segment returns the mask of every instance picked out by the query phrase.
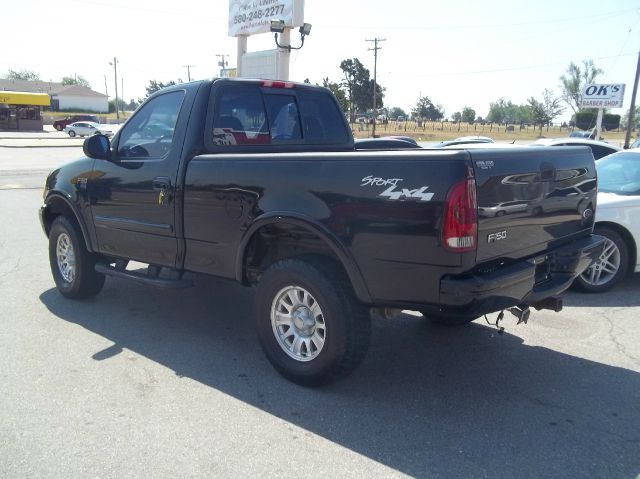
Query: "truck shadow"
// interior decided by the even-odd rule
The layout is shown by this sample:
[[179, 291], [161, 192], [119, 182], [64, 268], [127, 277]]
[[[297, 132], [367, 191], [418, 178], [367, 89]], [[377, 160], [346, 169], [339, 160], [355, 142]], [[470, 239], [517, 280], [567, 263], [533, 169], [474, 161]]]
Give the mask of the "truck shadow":
[[235, 284], [198, 276], [195, 288], [182, 291], [161, 291], [121, 281], [109, 281], [98, 298], [84, 302], [69, 302], [52, 289], [41, 294], [40, 299], [53, 314], [112, 341], [114, 345], [93, 355], [95, 361], [106, 361], [126, 348], [170, 368], [175, 374], [191, 378], [391, 468], [412, 476], [455, 477], [541, 477], [569, 475], [575, 477], [635, 477], [640, 471], [640, 374], [523, 343], [520, 338], [476, 322], [467, 327], [453, 329], [434, 326], [408, 314], [395, 321], [374, 320], [372, 346], [362, 366], [352, 376], [322, 389], [306, 389], [287, 382], [274, 371], [263, 356], [253, 329], [251, 308], [252, 292]]

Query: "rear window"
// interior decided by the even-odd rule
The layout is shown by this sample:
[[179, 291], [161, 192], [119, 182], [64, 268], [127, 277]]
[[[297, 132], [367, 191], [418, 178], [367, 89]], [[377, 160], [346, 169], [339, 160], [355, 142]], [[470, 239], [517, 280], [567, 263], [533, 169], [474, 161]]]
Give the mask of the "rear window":
[[343, 144], [349, 141], [343, 118], [332, 97], [323, 91], [287, 90], [263, 88], [256, 85], [228, 86], [217, 94], [212, 128], [212, 141], [215, 146], [255, 145], [286, 145]]

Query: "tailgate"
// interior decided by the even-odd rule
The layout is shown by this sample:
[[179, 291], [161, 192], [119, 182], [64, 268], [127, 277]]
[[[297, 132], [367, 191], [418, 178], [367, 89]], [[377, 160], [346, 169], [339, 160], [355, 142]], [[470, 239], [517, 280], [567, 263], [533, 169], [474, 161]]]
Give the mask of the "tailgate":
[[559, 243], [585, 234], [592, 230], [596, 200], [596, 177], [594, 161], [589, 147], [529, 147], [527, 148], [469, 150], [474, 168], [477, 186], [478, 220], [478, 238], [477, 263], [495, 259], [515, 259], [541, 252]]

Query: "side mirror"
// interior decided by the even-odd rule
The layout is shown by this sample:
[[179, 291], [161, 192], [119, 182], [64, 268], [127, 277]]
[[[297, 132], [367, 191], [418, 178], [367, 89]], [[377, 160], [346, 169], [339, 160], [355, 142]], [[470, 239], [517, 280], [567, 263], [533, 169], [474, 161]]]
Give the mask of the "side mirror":
[[90, 158], [108, 160], [110, 157], [110, 140], [105, 135], [98, 134], [87, 137], [83, 144], [83, 153]]

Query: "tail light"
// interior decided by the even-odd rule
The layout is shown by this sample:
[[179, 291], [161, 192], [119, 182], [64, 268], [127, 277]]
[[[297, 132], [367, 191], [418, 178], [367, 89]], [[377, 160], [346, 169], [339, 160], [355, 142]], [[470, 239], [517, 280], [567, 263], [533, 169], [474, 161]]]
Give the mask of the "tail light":
[[278, 88], [284, 88], [289, 89], [294, 88], [295, 84], [292, 82], [288, 82], [272, 80], [264, 80], [261, 82], [263, 87]]
[[477, 212], [476, 186], [473, 174], [473, 170], [469, 170], [467, 178], [455, 184], [448, 193], [445, 207], [444, 222], [442, 231], [443, 239], [443, 245], [447, 250], [455, 252], [466, 252], [476, 250], [477, 246], [477, 223], [478, 219]]

